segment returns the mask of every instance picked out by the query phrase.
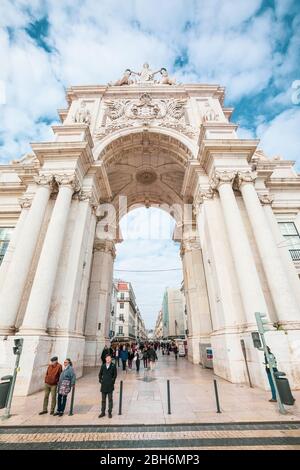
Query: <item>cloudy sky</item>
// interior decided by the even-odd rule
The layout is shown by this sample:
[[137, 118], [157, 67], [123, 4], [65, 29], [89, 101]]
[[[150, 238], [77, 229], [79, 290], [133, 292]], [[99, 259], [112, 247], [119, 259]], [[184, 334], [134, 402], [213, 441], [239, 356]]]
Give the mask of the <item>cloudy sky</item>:
[[[297, 0], [53, 0], [0, 0], [0, 163], [18, 158], [30, 149], [29, 142], [49, 139], [51, 135], [50, 125], [57, 122], [56, 109], [65, 106], [65, 87], [78, 84], [104, 84], [119, 77], [125, 68], [140, 69], [143, 62], [148, 61], [154, 70], [164, 66], [181, 82], [217, 83], [226, 86], [226, 105], [236, 107], [232, 121], [240, 124], [240, 137], [258, 137], [265, 152], [270, 155], [280, 155], [297, 161], [297, 168], [300, 169], [300, 86], [300, 5]], [[173, 242], [154, 238], [150, 244], [140, 232], [137, 240], [126, 240], [118, 247], [117, 269], [136, 269], [177, 268], [181, 265], [177, 247]], [[180, 285], [181, 271], [167, 271], [163, 273], [115, 273], [121, 277], [131, 276], [142, 311], [149, 326], [153, 321], [160, 304], [164, 285]], [[128, 216], [134, 226], [140, 226], [152, 210], [141, 209]]]

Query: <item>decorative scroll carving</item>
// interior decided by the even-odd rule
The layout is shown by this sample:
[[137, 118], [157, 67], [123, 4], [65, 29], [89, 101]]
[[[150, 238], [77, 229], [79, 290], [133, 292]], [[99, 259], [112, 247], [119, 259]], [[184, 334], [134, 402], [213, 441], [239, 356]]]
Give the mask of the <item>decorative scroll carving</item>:
[[245, 170], [247, 171], [238, 171], [235, 182], [238, 189], [244, 183], [254, 183], [255, 180], [257, 175], [251, 171], [249, 170]]
[[262, 205], [272, 205], [272, 204], [274, 200], [274, 195], [273, 195], [266, 193], [264, 194], [258, 194], [259, 199]]
[[193, 211], [196, 216], [198, 214], [200, 205], [205, 201], [203, 200], [213, 199], [213, 198], [215, 195], [215, 191], [211, 186], [205, 190], [199, 190], [195, 196], [194, 198], [193, 207]]
[[37, 184], [41, 186], [52, 186], [53, 184], [54, 179], [52, 174], [40, 174], [36, 176], [35, 175], [34, 179], [36, 183]]
[[69, 187], [75, 192], [79, 191], [80, 187], [80, 185], [77, 177], [75, 173], [69, 174], [66, 173], [62, 174], [56, 174], [54, 175], [55, 181], [59, 186], [65, 186]]
[[129, 100], [119, 99], [106, 101], [106, 124], [97, 128], [94, 135], [96, 139], [101, 139], [110, 133], [123, 128], [138, 126], [142, 125], [147, 126], [151, 124], [162, 127], [172, 128], [191, 137], [195, 137], [196, 130], [186, 122], [185, 111], [186, 99], [153, 99], [149, 93], [142, 93], [138, 99]]
[[23, 196], [19, 198], [18, 197], [18, 201], [22, 209], [25, 208], [30, 208], [33, 200], [33, 196], [27, 197], [29, 196]]
[[98, 251], [106, 253], [110, 253], [114, 260], [116, 255], [115, 244], [113, 241], [109, 240], [97, 239], [96, 237], [94, 244], [94, 251]]
[[223, 184], [232, 184], [234, 180], [236, 175], [236, 171], [228, 170], [216, 170], [210, 181], [211, 187], [216, 190]]

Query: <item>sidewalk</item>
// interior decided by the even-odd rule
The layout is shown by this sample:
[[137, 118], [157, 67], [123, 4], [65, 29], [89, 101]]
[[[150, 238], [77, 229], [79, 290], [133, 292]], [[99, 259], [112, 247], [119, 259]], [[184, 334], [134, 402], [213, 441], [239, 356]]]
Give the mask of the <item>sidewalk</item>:
[[[66, 414], [61, 418], [48, 415], [39, 416], [37, 412], [41, 411], [43, 399], [43, 391], [27, 397], [14, 397], [12, 407], [12, 417], [7, 420], [0, 421], [1, 426], [77, 425], [160, 424], [187, 423], [255, 422], [274, 421], [300, 421], [300, 391], [292, 393], [297, 400], [293, 407], [285, 407], [288, 413], [284, 415], [280, 415], [276, 403], [269, 403], [270, 393], [259, 389], [251, 389], [246, 385], [240, 385], [232, 384], [222, 379], [217, 378], [222, 414], [216, 413], [216, 408], [213, 384], [213, 372], [190, 363], [184, 358], [178, 358], [177, 363], [173, 355], [163, 356], [159, 353], [159, 360], [154, 371], [145, 372], [142, 363], [139, 375], [133, 370], [126, 373], [119, 368], [115, 389], [113, 419], [106, 417], [99, 419], [100, 395], [100, 389], [98, 381], [98, 369], [88, 370], [84, 377], [77, 381], [74, 406], [74, 416], [68, 416], [70, 397], [67, 405]], [[119, 381], [123, 379], [123, 398], [122, 415], [118, 416], [119, 392]], [[167, 398], [167, 379], [170, 379], [171, 393], [171, 415], [168, 415]]]

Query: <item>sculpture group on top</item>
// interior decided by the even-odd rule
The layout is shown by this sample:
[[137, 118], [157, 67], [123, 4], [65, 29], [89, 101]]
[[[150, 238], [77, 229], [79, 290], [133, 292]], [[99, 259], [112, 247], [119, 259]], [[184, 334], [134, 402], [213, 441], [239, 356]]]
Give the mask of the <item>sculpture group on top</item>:
[[[113, 83], [108, 84], [114, 86], [118, 86], [138, 84], [156, 84], [171, 85], [175, 85], [176, 83], [175, 79], [170, 78], [167, 69], [164, 67], [156, 71], [152, 71], [148, 63], [144, 63], [141, 72], [135, 72], [130, 69], [126, 69], [123, 76], [120, 79]], [[155, 77], [159, 72], [161, 76], [159, 80], [156, 80]]]

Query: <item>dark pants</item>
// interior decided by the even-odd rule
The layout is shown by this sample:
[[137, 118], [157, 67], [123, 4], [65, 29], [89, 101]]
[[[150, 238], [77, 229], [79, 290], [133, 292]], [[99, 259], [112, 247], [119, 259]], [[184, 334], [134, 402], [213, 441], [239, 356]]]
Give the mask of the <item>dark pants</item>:
[[106, 405], [106, 398], [108, 395], [108, 412], [109, 414], [112, 413], [113, 405], [113, 392], [106, 393], [102, 392], [102, 397], [101, 412], [104, 413], [105, 413]]
[[136, 362], [136, 369], [138, 373], [140, 369], [140, 359], [137, 359]]
[[64, 413], [65, 408], [66, 406], [67, 399], [67, 395], [62, 395], [58, 394], [57, 401], [57, 412], [60, 413]]
[[176, 352], [175, 354], [175, 358], [177, 361], [177, 357], [178, 357]]
[[126, 363], [127, 361], [126, 360], [122, 360], [123, 371], [127, 370], [126, 369]]
[[144, 358], [143, 361], [144, 368], [147, 368], [148, 366], [148, 359], [146, 358]]
[[116, 356], [116, 360], [115, 358], [117, 366], [119, 367], [120, 366], [119, 359], [121, 358], [117, 357]]
[[271, 390], [272, 398], [274, 400], [276, 400], [276, 392], [274, 384], [272, 378], [270, 370], [268, 368], [267, 373], [267, 374]]

